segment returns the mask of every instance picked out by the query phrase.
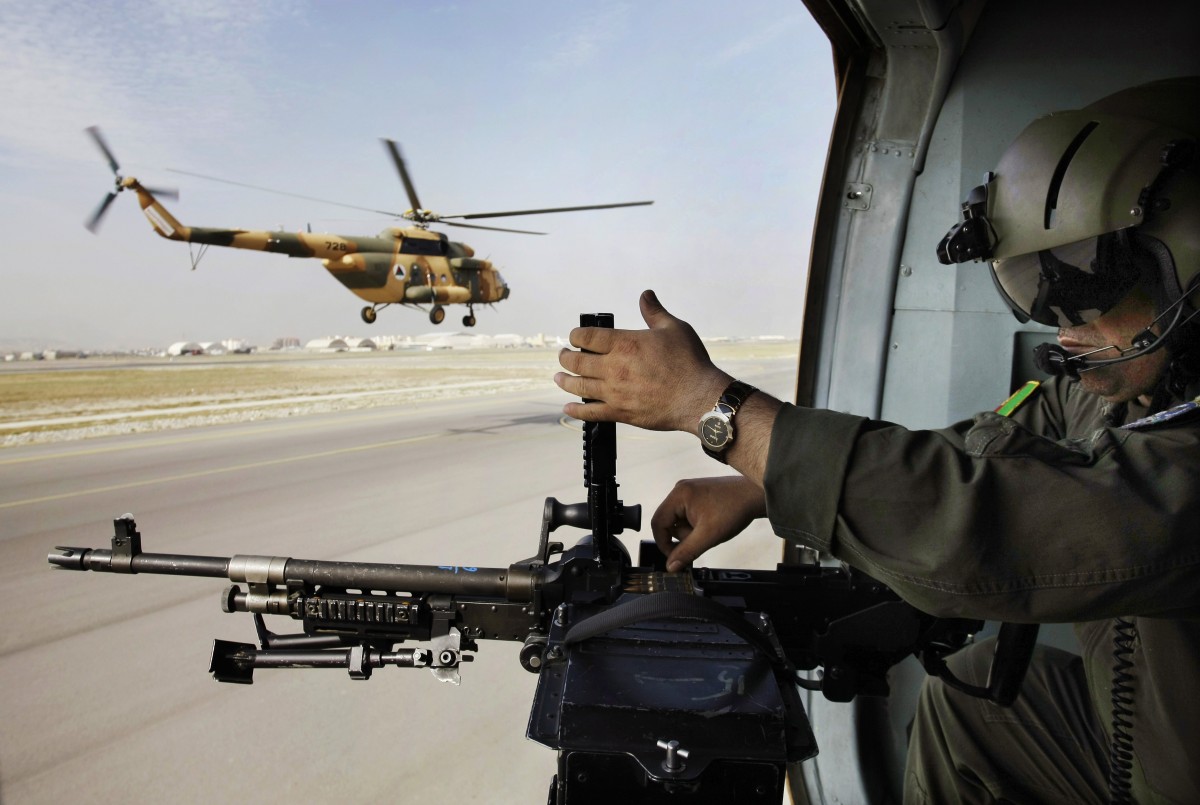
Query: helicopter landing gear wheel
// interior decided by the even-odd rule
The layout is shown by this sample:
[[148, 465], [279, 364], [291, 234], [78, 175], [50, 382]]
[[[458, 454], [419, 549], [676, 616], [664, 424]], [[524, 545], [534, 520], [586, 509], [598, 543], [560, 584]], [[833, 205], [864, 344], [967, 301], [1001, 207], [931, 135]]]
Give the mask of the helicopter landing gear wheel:
[[375, 322], [377, 317], [377, 312], [373, 306], [366, 306], [361, 311], [361, 317], [364, 322], [368, 324], [371, 324]]
[[473, 314], [468, 314], [463, 317], [462, 322], [465, 327], [474, 327], [476, 323], [476, 319]]
[[437, 325], [442, 323], [445, 318], [445, 309], [440, 305], [436, 305], [430, 310], [429, 318], [432, 324]]

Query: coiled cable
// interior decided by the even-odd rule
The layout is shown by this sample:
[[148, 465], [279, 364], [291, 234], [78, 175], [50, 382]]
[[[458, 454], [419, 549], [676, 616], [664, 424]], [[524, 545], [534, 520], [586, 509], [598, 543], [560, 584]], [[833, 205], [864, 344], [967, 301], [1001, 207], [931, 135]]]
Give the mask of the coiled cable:
[[1112, 711], [1112, 732], [1109, 763], [1109, 782], [1110, 802], [1117, 804], [1133, 802], [1131, 791], [1133, 756], [1133, 715], [1134, 677], [1131, 671], [1133, 664], [1131, 657], [1136, 634], [1134, 621], [1124, 618], [1115, 618], [1113, 633], [1113, 674], [1111, 691]]

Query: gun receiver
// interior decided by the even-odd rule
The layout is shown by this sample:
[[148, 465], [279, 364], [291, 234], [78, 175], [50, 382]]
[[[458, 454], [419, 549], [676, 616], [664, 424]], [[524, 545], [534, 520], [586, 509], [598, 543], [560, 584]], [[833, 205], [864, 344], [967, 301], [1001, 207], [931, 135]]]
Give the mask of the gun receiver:
[[[887, 671], [913, 652], [930, 666], [961, 646], [983, 625], [978, 621], [937, 619], [910, 607], [885, 586], [843, 566], [779, 566], [774, 570], [699, 569], [668, 574], [654, 542], [642, 541], [636, 566], [616, 535], [640, 528], [641, 510], [617, 500], [615, 429], [584, 426], [585, 504], [545, 500], [537, 552], [504, 568], [342, 562], [248, 555], [216, 557], [145, 552], [132, 514], [117, 518], [110, 548], [59, 547], [47, 559], [57, 568], [131, 574], [149, 573], [223, 578], [233, 583], [220, 596], [223, 611], [252, 613], [259, 644], [215, 640], [209, 670], [218, 681], [250, 684], [258, 668], [344, 668], [357, 680], [384, 666], [429, 668], [439, 679], [455, 683], [481, 640], [521, 641], [520, 664], [538, 677], [526, 736], [558, 751], [558, 769], [551, 786], [551, 803], [609, 802], [620, 796], [632, 803], [657, 801], [667, 793], [686, 803], [744, 801], [781, 802], [787, 763], [813, 756], [818, 750], [796, 687], [818, 690], [835, 702], [888, 693]], [[263, 615], [287, 616], [302, 623], [301, 633], [282, 635], [267, 630]], [[549, 536], [563, 526], [588, 531], [569, 550]], [[584, 326], [612, 325], [611, 315], [581, 316]], [[825, 672], [814, 679], [797, 673], [819, 668]]]

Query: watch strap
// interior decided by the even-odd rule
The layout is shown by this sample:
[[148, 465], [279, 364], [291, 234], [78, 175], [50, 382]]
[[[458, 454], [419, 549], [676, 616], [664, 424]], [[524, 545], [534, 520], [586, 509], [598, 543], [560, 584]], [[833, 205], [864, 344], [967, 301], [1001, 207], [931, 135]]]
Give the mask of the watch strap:
[[[747, 398], [758, 389], [742, 381], [734, 380], [726, 388], [715, 404], [713, 410], [724, 410], [729, 418], [731, 425], [734, 417]], [[727, 463], [726, 453], [733, 442], [732, 438], [721, 451], [712, 451], [702, 443], [702, 447], [709, 456], [723, 463]]]
[[748, 397], [758, 389], [742, 381], [734, 380], [725, 390], [718, 400], [718, 405], [724, 405], [732, 409], [730, 412], [731, 417], [737, 411]]

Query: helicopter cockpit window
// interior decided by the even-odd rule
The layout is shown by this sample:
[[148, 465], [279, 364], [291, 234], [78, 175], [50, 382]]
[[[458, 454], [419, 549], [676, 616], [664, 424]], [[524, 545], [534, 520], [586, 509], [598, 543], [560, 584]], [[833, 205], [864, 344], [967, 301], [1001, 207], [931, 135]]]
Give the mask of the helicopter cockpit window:
[[443, 255], [447, 252], [446, 242], [440, 239], [436, 240], [420, 238], [405, 238], [401, 244], [400, 253], [406, 254], [431, 256], [438, 255]]

